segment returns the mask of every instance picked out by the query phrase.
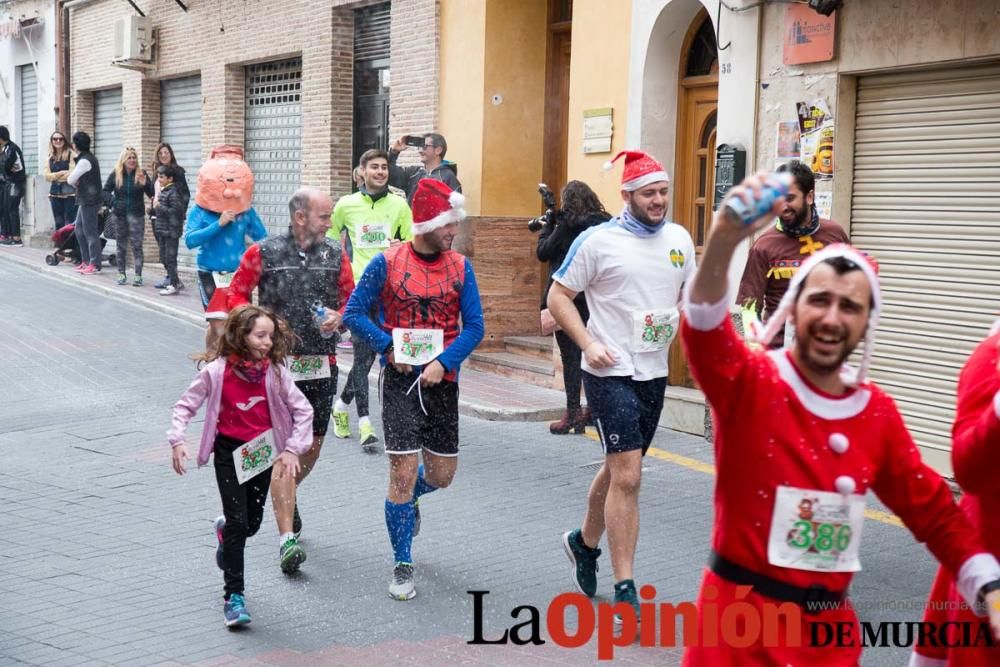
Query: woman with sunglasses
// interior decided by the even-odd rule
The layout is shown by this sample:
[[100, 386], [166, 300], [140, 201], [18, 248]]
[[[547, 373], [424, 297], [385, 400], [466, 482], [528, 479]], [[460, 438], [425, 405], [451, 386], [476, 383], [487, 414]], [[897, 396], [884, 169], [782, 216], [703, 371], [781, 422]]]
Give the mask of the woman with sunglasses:
[[135, 273], [132, 285], [140, 288], [143, 284], [142, 273], [144, 258], [142, 242], [145, 230], [145, 203], [144, 196], [152, 198], [154, 194], [153, 181], [143, 169], [139, 168], [138, 154], [134, 148], [126, 147], [122, 152], [118, 161], [105, 183], [104, 191], [111, 196], [111, 220], [117, 245], [118, 285], [125, 285], [128, 281], [126, 272], [127, 249], [131, 247], [133, 256]]
[[57, 130], [51, 135], [48, 150], [48, 160], [44, 172], [44, 177], [50, 184], [49, 198], [54, 221], [54, 230], [58, 230], [64, 226], [73, 222], [76, 216], [76, 189], [67, 182], [70, 171], [71, 154], [69, 143], [64, 135]]

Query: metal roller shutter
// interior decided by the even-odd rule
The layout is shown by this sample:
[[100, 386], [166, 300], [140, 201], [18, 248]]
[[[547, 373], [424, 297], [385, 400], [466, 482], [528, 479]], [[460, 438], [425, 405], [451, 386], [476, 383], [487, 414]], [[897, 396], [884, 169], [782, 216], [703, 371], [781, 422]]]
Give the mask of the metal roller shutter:
[[38, 90], [36, 73], [33, 66], [29, 65], [19, 66], [20, 90], [19, 98], [20, 102], [19, 117], [20, 132], [18, 137], [18, 141], [23, 154], [26, 172], [29, 176], [39, 173], [38, 98]]
[[102, 179], [106, 180], [108, 174], [112, 172], [124, 147], [122, 136], [123, 115], [122, 108], [122, 92], [120, 88], [111, 90], [94, 92], [94, 135], [92, 139], [92, 150], [99, 163]]
[[[200, 76], [192, 76], [179, 79], [161, 81], [161, 140], [171, 145], [178, 164], [185, 169], [187, 182], [191, 193], [190, 206], [194, 204], [198, 170], [201, 165], [201, 125], [202, 101]], [[178, 260], [183, 265], [194, 265], [195, 252], [188, 249], [182, 242], [179, 247]]]
[[851, 232], [852, 242], [875, 256], [879, 263], [885, 305], [879, 327], [871, 377], [895, 398], [912, 433], [933, 466], [950, 473], [949, 449], [958, 372], [973, 348], [982, 339], [1000, 310], [1000, 133], [1000, 64], [858, 78]]
[[297, 59], [260, 64], [246, 67], [245, 157], [255, 175], [254, 206], [270, 233], [282, 233], [288, 228], [288, 201], [301, 182], [301, 143], [302, 121], [301, 113], [302, 61]]

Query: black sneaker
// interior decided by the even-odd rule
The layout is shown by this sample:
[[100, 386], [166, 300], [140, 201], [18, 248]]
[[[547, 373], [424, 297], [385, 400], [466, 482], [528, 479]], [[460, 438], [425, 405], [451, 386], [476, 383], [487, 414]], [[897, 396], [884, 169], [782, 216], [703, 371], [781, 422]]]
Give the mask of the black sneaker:
[[[640, 619], [640, 611], [637, 593], [634, 581], [630, 579], [616, 583], [614, 589], [614, 604], [622, 603], [631, 605], [634, 611], [635, 622], [638, 624]], [[623, 622], [621, 614], [614, 614], [614, 623], [620, 626]]]
[[8, 245], [12, 247], [23, 247], [23, 243], [21, 239], [11, 239]]
[[573, 565], [573, 580], [576, 587], [580, 592], [589, 597], [595, 597], [597, 586], [598, 557], [603, 553], [599, 548], [590, 549], [583, 544], [580, 528], [567, 532], [562, 536], [562, 540], [565, 553]]
[[295, 536], [296, 540], [298, 540], [301, 534], [302, 530], [302, 521], [298, 511], [297, 502], [294, 508], [293, 519], [293, 532]]

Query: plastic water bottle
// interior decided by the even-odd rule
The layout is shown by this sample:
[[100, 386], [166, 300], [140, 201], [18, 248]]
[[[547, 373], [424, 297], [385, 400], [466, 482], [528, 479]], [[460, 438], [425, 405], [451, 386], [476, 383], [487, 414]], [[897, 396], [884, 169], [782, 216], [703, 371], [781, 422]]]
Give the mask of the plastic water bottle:
[[742, 198], [732, 197], [725, 206], [731, 216], [740, 221], [745, 225], [749, 225], [758, 218], [768, 213], [777, 199], [788, 194], [793, 178], [792, 174], [785, 172], [772, 174], [768, 177], [761, 189], [760, 198], [754, 199], [749, 206]]
[[328, 339], [333, 336], [335, 332], [333, 331], [326, 332], [322, 330], [321, 325], [326, 319], [326, 309], [320, 301], [313, 302], [312, 308], [314, 313], [314, 319], [317, 325], [320, 329], [320, 334], [323, 339]]

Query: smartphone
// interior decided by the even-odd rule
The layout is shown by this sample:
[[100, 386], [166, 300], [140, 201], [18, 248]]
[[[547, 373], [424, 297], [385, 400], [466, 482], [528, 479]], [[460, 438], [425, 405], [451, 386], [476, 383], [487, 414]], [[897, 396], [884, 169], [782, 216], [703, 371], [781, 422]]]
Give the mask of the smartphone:
[[423, 136], [415, 135], [407, 135], [404, 140], [404, 143], [408, 146], [420, 148], [424, 147], [425, 141]]

